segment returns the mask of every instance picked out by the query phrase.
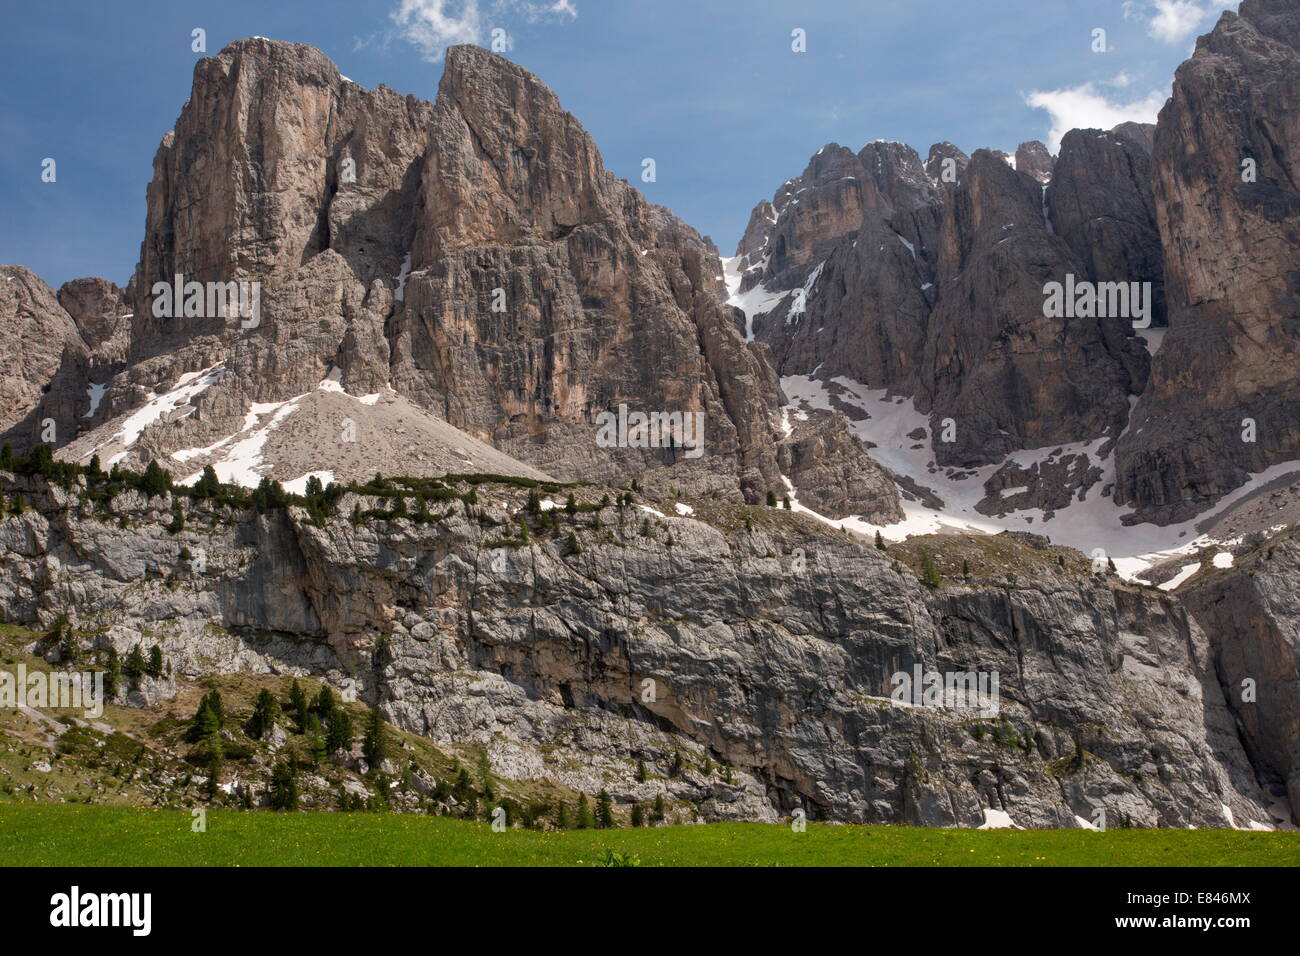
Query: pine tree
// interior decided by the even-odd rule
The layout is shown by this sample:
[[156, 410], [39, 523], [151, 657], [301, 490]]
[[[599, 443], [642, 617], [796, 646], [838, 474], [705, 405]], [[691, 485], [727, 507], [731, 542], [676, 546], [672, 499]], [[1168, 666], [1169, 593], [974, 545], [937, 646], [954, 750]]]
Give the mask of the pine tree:
[[938, 572], [933, 560], [928, 552], [922, 552], [922, 583], [931, 588], [937, 588], [940, 584], [940, 580]]
[[530, 489], [528, 494], [526, 510], [531, 514], [539, 514], [541, 510], [539, 492], [535, 489]]
[[638, 759], [636, 767], [636, 772], [635, 777], [638, 782], [646, 782], [648, 778], [647, 768], [643, 760]]
[[556, 813], [555, 824], [557, 829], [564, 830], [568, 829], [570, 825], [569, 815], [567, 802], [561, 799], [558, 803]]
[[597, 798], [596, 819], [597, 826], [601, 829], [610, 829], [615, 827], [611, 798], [607, 790], [602, 789], [599, 793]]
[[574, 533], [568, 535], [566, 543], [570, 553], [576, 555], [582, 553], [582, 549]]
[[971, 572], [969, 560], [964, 558], [962, 564], [962, 574], [965, 579], [969, 579]]
[[139, 482], [139, 490], [149, 497], [165, 495], [172, 490], [172, 482], [170, 474], [158, 464], [156, 460], [151, 460]]
[[305, 721], [308, 708], [307, 697], [296, 678], [292, 681], [289, 693], [289, 702], [293, 710], [299, 734], [305, 729]]
[[330, 716], [327, 728], [327, 747], [330, 753], [335, 753], [340, 751], [347, 752], [351, 750], [353, 739], [353, 727], [351, 717], [345, 709], [337, 706]]
[[322, 722], [327, 722], [331, 717], [336, 707], [335, 699], [330, 688], [326, 685], [320, 691], [314, 703], [313, 708], [320, 718]]
[[212, 706], [210, 698], [206, 694], [191, 722], [187, 737], [190, 741], [199, 743], [210, 759], [214, 757], [220, 758], [224, 749], [223, 741], [221, 737], [221, 722]]
[[791, 510], [791, 501], [789, 497], [784, 497], [782, 502], [784, 510]]
[[670, 769], [670, 777], [675, 778], [679, 777], [682, 773], [684, 768], [683, 760], [680, 752], [675, 752]]
[[107, 699], [111, 700], [116, 697], [121, 687], [122, 671], [118, 653], [115, 648], [110, 646], [107, 653], [107, 662], [105, 674], [104, 691]]
[[298, 790], [295, 769], [290, 763], [281, 762], [276, 765], [272, 775], [270, 798], [270, 804], [275, 810], [294, 811], [298, 806]]
[[191, 489], [190, 496], [201, 499], [210, 499], [215, 498], [221, 493], [221, 484], [213, 467], [209, 465], [204, 468], [200, 477]]
[[645, 826], [644, 812], [640, 802], [633, 805], [631, 812], [631, 826], [637, 828]]
[[666, 818], [666, 803], [664, 795], [660, 794], [655, 797], [651, 814], [651, 821], [656, 823], [663, 822]]
[[264, 688], [259, 693], [256, 699], [252, 720], [252, 735], [257, 739], [264, 739], [269, 734], [276, 724], [280, 716], [280, 707], [273, 694], [268, 690]]
[[123, 670], [128, 679], [131, 690], [139, 690], [140, 681], [146, 670], [145, 660], [139, 644], [136, 644], [128, 654]]
[[367, 763], [373, 770], [377, 770], [388, 755], [389, 747], [386, 729], [378, 708], [371, 709], [363, 745], [363, 754]]
[[769, 490], [766, 495], [766, 503], [768, 507], [776, 507], [777, 503], [777, 500], [774, 492]]
[[883, 551], [888, 549], [881, 533], [878, 529], [875, 533], [875, 547], [879, 550]]
[[324, 761], [327, 751], [325, 735], [319, 718], [314, 712], [309, 712], [306, 719], [305, 730], [305, 735], [307, 739], [307, 751], [313, 763], [318, 764]]
[[153, 645], [150, 650], [148, 660], [146, 664], [146, 672], [150, 677], [159, 678], [163, 675], [164, 664], [161, 650], [158, 645]]
[[591, 829], [594, 825], [594, 818], [585, 793], [579, 795], [577, 803], [575, 829]]
[[221, 755], [219, 749], [210, 752], [207, 768], [207, 781], [206, 790], [209, 801], [215, 799], [219, 789], [220, 776], [222, 768]]
[[308, 477], [305, 488], [305, 496], [309, 498], [316, 498], [324, 494], [324, 488], [320, 478], [313, 474]]
[[573, 494], [569, 494], [566, 499], [565, 510], [567, 514], [571, 516], [577, 513], [577, 509], [576, 502]]

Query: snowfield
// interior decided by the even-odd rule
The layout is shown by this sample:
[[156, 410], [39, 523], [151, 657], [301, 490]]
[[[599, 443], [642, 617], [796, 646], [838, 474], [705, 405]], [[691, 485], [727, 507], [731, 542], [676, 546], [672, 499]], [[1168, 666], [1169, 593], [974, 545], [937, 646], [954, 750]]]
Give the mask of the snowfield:
[[[936, 467], [930, 441], [930, 421], [908, 398], [892, 397], [844, 377], [827, 382], [800, 375], [782, 377], [782, 387], [790, 402], [783, 411], [784, 420], [806, 418], [808, 409], [833, 409], [831, 384], [835, 385], [838, 401], [861, 411], [868, 417], [850, 423], [851, 432], [873, 445], [870, 456], [896, 474], [933, 491], [945, 504], [940, 511], [926, 506], [901, 489], [904, 520], [880, 527], [857, 518], [828, 519], [797, 503], [797, 490], [787, 481], [793, 508], [833, 525], [871, 536], [878, 530], [888, 541], [945, 531], [995, 534], [1005, 530], [1030, 531], [1048, 536], [1054, 543], [1073, 547], [1090, 556], [1100, 548], [1123, 578], [1149, 584], [1141, 576], [1146, 569], [1180, 554], [1192, 554], [1212, 544], [1230, 544], [1196, 532], [1197, 524], [1221, 514], [1255, 490], [1288, 473], [1300, 471], [1300, 462], [1281, 463], [1257, 474], [1204, 513], [1188, 521], [1163, 527], [1148, 523], [1125, 525], [1120, 520], [1134, 511], [1117, 505], [1101, 491], [1115, 480], [1114, 456], [1100, 454], [1108, 438], [1015, 452], [1006, 459], [1024, 468], [1078, 454], [1102, 470], [1102, 478], [1048, 519], [1040, 508], [1011, 511], [1000, 517], [981, 514], [974, 507], [987, 496], [983, 485], [1004, 463], [963, 471]], [[1201, 566], [1186, 565], [1174, 581], [1164, 583], [1167, 590], [1178, 586]], [[1223, 551], [1214, 557], [1215, 567], [1229, 567], [1233, 556]], [[907, 437], [923, 428], [924, 439]]]

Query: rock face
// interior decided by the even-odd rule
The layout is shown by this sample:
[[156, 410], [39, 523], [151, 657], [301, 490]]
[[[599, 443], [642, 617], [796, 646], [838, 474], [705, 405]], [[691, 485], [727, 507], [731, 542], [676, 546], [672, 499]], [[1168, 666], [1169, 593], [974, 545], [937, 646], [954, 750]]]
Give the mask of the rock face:
[[1294, 815], [1300, 804], [1300, 696], [1297, 678], [1297, 663], [1300, 659], [1300, 605], [1295, 584], [1300, 575], [1300, 544], [1292, 532], [1241, 557], [1233, 568], [1214, 572], [1194, 582], [1183, 598], [1210, 638], [1221, 685], [1242, 731], [1243, 739], [1261, 780], [1279, 793], [1284, 792]]
[[1026, 173], [1041, 183], [1045, 184], [1049, 182], [1053, 175], [1055, 160], [1046, 145], [1039, 141], [1035, 140], [1019, 144], [1015, 156], [1015, 167], [1017, 171]]
[[[339, 403], [301, 399], [325, 387], [357, 398], [394, 393], [415, 415], [431, 416], [517, 460], [507, 471], [617, 481], [652, 472], [675, 486], [755, 501], [780, 488], [780, 392], [764, 350], [745, 343], [723, 298], [722, 267], [712, 244], [605, 170], [594, 142], [536, 76], [474, 46], [450, 50], [436, 104], [350, 82], [313, 47], [255, 38], [239, 41], [196, 65], [192, 96], [156, 154], [140, 263], [125, 293], [98, 279], [69, 284], [64, 295], [110, 380], [97, 402], [93, 429], [65, 453], [139, 467], [155, 457], [180, 476], [209, 459], [245, 480], [292, 478], [291, 455], [249, 463], [232, 455], [255, 439], [269, 409], [294, 402], [295, 422]], [[258, 314], [164, 308], [155, 287], [176, 279], [208, 284], [257, 283]], [[613, 446], [597, 441], [597, 417], [624, 407], [632, 413], [703, 417], [701, 448], [634, 430]], [[343, 433], [343, 419], [312, 423], [307, 431]], [[86, 393], [91, 372], [79, 365], [71, 383]], [[427, 433], [435, 427], [421, 419], [410, 432]], [[76, 427], [60, 432], [60, 444], [76, 436]], [[362, 452], [388, 458], [387, 445]]]
[[1133, 413], [1133, 426], [1117, 449], [1116, 501], [1136, 505], [1143, 514], [1161, 520], [1185, 518], [1274, 463], [1300, 458], [1300, 386], [1296, 377], [1300, 305], [1300, 135], [1300, 11], [1291, 0], [1244, 0], [1238, 14], [1224, 13], [1213, 32], [1199, 39], [1194, 55], [1178, 69], [1171, 99], [1162, 112], [1154, 137], [1153, 161], [1156, 213], [1165, 256], [1170, 331], [1154, 361], [1150, 386]]
[[110, 366], [125, 360], [129, 347], [132, 315], [126, 302], [124, 290], [107, 280], [100, 278], [78, 278], [65, 283], [57, 292], [58, 302], [72, 318], [82, 339], [91, 352], [90, 358], [92, 366]]
[[79, 398], [68, 382], [84, 378], [88, 349], [73, 318], [61, 306], [52, 289], [36, 275], [22, 266], [1, 266], [0, 275], [0, 327], [6, 344], [0, 359], [0, 436], [22, 450], [40, 439], [45, 419], [53, 419], [57, 428], [85, 411], [85, 386]]
[[[0, 610], [10, 622], [47, 622], [61, 608], [75, 608], [76, 624], [128, 639], [145, 628], [185, 673], [273, 669], [341, 679], [352, 674], [395, 724], [442, 741], [496, 742], [516, 776], [545, 776], [570, 764], [603, 769], [590, 783], [633, 795], [635, 760], [665, 769], [674, 749], [734, 768], [724, 779], [689, 781], [704, 819], [774, 819], [802, 806], [816, 819], [978, 826], [989, 809], [1007, 812], [1018, 825], [1072, 827], [1104, 808], [1110, 826], [1226, 826], [1225, 805], [1239, 824], [1272, 822], [1223, 696], [1205, 634], [1173, 598], [1096, 579], [1076, 554], [1062, 566], [1039, 542], [990, 541], [1021, 573], [930, 590], [886, 552], [782, 510], [748, 509], [700, 500], [694, 517], [675, 517], [669, 502], [580, 512], [552, 534], [538, 520], [529, 543], [502, 546], [500, 524], [527, 519], [522, 489], [481, 485], [476, 505], [452, 500], [446, 514], [422, 525], [400, 517], [350, 523], [351, 497], [323, 522], [301, 511], [240, 512], [189, 501], [185, 529], [170, 535], [171, 503], [128, 492], [95, 514], [71, 492], [4, 480], [9, 492], [21, 486], [31, 508], [0, 523]], [[999, 711], [983, 716], [892, 702], [893, 676], [919, 665], [930, 671], [999, 672]], [[205, 550], [201, 574], [181, 558], [181, 548]], [[595, 501], [601, 489], [578, 489], [580, 504]]]
[[[1145, 386], [1149, 358], [1124, 317], [1062, 318], [1044, 315], [1044, 284], [1111, 274], [1139, 252], [1146, 256], [1132, 280], [1159, 278], [1160, 258], [1145, 175], [1147, 159], [1127, 140], [1105, 134], [1115, 156], [1093, 163], [1089, 146], [1074, 146], [1053, 166], [1032, 143], [1021, 149], [1030, 172], [1013, 168], [1004, 156], [982, 149], [968, 159], [948, 143], [934, 146], [924, 167], [915, 152], [897, 144], [869, 144], [852, 164], [847, 149], [825, 147], [802, 178], [782, 187], [770, 207], [776, 215], [764, 234], [771, 252], [741, 280], [770, 291], [793, 290], [752, 323], [758, 340], [768, 343], [781, 375], [845, 376], [872, 388], [910, 397], [931, 417], [935, 436], [949, 418], [957, 429], [954, 441], [934, 443], [936, 462], [965, 467], [999, 462], [1014, 450], [1119, 436], [1127, 421], [1131, 398]], [[1050, 212], [1058, 197], [1065, 230], [1055, 230]], [[856, 231], [845, 228], [854, 213], [860, 216]], [[755, 253], [741, 247], [742, 267]], [[808, 223], [830, 222], [824, 234]], [[822, 211], [831, 191], [833, 215]]]
[[[559, 476], [610, 480], [683, 460], [683, 482], [693, 482], [694, 460], [706, 461], [710, 473], [731, 472], [733, 484], [753, 500], [779, 483], [774, 452], [778, 397], [774, 375], [760, 352], [745, 345], [719, 295], [722, 269], [714, 251], [692, 230], [607, 172], [591, 139], [540, 82], [521, 68], [475, 47], [450, 51], [433, 118], [432, 147], [422, 167], [423, 216], [415, 239], [405, 305], [391, 322], [394, 387], [453, 424]], [[705, 414], [704, 458], [684, 460], [680, 449], [597, 448], [592, 418], [625, 404], [632, 410]]]
[[1052, 226], [1071, 248], [1083, 268], [1083, 277], [1092, 282], [1150, 283], [1152, 293], [1151, 326], [1160, 327], [1166, 324], [1163, 251], [1156, 221], [1150, 150], [1142, 147], [1138, 132], [1119, 133], [1120, 126], [1114, 131], [1072, 130], [1063, 137], [1052, 183], [1045, 191], [1046, 209]]

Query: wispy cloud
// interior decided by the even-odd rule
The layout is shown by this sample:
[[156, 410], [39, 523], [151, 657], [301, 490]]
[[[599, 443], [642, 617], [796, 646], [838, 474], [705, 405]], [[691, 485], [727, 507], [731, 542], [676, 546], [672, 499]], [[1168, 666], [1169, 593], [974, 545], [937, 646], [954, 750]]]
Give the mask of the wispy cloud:
[[1148, 35], [1161, 42], [1173, 45], [1183, 44], [1199, 33], [1209, 29], [1212, 19], [1224, 10], [1237, 8], [1240, 0], [1124, 0], [1123, 15], [1127, 19], [1145, 22]]
[[[487, 0], [482, 4], [477, 0], [401, 0], [400, 5], [389, 14], [400, 36], [418, 48], [426, 60], [439, 61], [448, 46], [463, 43], [481, 43], [493, 29], [506, 27], [509, 22], [519, 19], [529, 23], [577, 19], [578, 11], [575, 0]], [[507, 38], [507, 48], [512, 48], [513, 42]]]
[[[1110, 129], [1124, 122], [1154, 123], [1168, 96], [1167, 91], [1153, 90], [1142, 99], [1118, 102], [1108, 98], [1094, 83], [1089, 82], [1078, 86], [1050, 91], [1033, 91], [1025, 96], [1025, 101], [1030, 107], [1047, 110], [1051, 119], [1048, 147], [1054, 153], [1058, 151], [1062, 137], [1071, 129], [1080, 128]], [[1128, 84], [1111, 81], [1110, 85], [1117, 88]]]

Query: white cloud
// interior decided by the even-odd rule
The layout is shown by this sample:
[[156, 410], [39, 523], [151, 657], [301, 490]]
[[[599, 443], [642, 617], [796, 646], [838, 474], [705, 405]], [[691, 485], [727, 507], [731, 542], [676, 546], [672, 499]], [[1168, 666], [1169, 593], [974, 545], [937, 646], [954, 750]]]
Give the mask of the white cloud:
[[1192, 0], [1155, 0], [1155, 13], [1148, 25], [1148, 32], [1154, 39], [1171, 44], [1179, 44], [1190, 38], [1196, 31], [1207, 12]]
[[1140, 0], [1125, 0], [1122, 13], [1126, 19], [1147, 21], [1147, 35], [1161, 42], [1173, 45], [1183, 44], [1199, 33], [1209, 29], [1212, 24], [1207, 22], [1225, 9], [1236, 9], [1240, 0]]
[[[399, 6], [390, 13], [390, 19], [397, 25], [399, 34], [418, 48], [426, 60], [439, 61], [448, 46], [461, 43], [481, 44], [494, 28], [503, 27], [507, 20], [520, 17], [530, 23], [554, 20], [575, 20], [579, 12], [573, 0], [487, 0], [481, 8], [479, 0], [401, 0]], [[514, 48], [512, 39], [507, 48]]]
[[1153, 123], [1167, 98], [1167, 92], [1153, 90], [1142, 99], [1124, 103], [1112, 102], [1092, 83], [1085, 83], [1079, 86], [1049, 91], [1033, 91], [1024, 97], [1030, 107], [1047, 110], [1051, 118], [1048, 146], [1053, 153], [1058, 152], [1061, 139], [1068, 130], [1078, 128], [1095, 128], [1108, 130], [1123, 122]]

